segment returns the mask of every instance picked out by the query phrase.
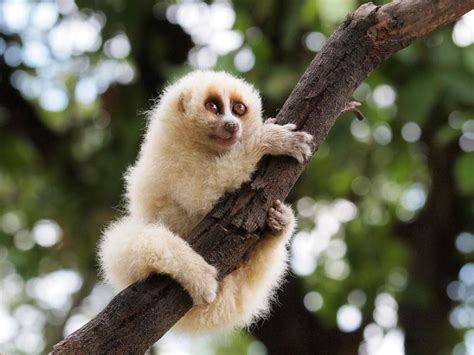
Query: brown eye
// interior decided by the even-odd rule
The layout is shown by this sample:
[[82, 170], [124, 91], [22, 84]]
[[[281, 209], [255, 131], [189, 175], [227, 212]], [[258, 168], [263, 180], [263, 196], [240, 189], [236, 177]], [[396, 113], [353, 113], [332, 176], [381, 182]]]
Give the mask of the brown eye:
[[205, 103], [205, 108], [212, 113], [217, 114], [219, 113], [219, 109], [218, 105], [214, 102], [210, 101]]
[[245, 114], [247, 110], [246, 106], [242, 103], [235, 103], [232, 108], [233, 113], [234, 113], [239, 116], [241, 116]]

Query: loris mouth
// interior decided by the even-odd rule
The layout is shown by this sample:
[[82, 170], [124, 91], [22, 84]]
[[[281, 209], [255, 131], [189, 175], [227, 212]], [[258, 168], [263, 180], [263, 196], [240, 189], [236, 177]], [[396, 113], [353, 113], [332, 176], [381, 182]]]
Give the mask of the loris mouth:
[[228, 137], [225, 137], [217, 135], [212, 135], [210, 136], [211, 138], [212, 139], [220, 145], [227, 147], [230, 147], [237, 143], [240, 137], [239, 138], [239, 134], [233, 134]]

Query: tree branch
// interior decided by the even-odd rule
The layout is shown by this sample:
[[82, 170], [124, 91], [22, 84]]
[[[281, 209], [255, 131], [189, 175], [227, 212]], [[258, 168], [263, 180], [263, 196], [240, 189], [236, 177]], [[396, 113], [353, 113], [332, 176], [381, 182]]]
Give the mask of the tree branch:
[[[277, 117], [279, 123], [294, 122], [301, 129], [314, 135], [317, 148], [322, 143], [353, 92], [372, 70], [394, 53], [410, 44], [414, 40], [456, 19], [474, 7], [474, 0], [406, 0], [396, 1], [380, 7], [368, 3], [363, 5], [346, 19], [331, 37], [327, 44], [307, 69], [280, 111]], [[54, 347], [53, 353], [143, 353], [179, 320], [192, 306], [191, 298], [180, 286], [167, 276], [154, 275], [146, 280], [132, 285], [117, 295], [105, 309], [90, 322]], [[220, 278], [235, 270], [264, 231], [267, 211], [276, 199], [284, 200], [305, 167], [289, 157], [267, 157], [261, 163], [251, 183], [244, 186], [236, 192], [225, 197], [193, 231], [187, 239], [192, 247], [209, 262], [218, 268]]]

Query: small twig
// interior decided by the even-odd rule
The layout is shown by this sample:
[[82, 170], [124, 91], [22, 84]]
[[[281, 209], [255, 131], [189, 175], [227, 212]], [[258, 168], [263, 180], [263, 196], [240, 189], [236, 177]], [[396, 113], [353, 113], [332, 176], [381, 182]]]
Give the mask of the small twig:
[[349, 101], [351, 102], [347, 102], [344, 108], [341, 112], [341, 114], [343, 114], [349, 112], [353, 112], [357, 118], [358, 120], [362, 120], [365, 118], [363, 114], [359, 109], [359, 108], [362, 104], [360, 102], [356, 101]]

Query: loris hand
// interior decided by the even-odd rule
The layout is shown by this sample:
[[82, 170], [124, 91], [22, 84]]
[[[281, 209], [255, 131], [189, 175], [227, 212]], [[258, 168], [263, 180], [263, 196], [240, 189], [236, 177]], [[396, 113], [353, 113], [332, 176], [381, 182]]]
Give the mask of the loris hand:
[[263, 126], [264, 131], [263, 138], [263, 143], [268, 150], [267, 154], [278, 155], [288, 155], [293, 157], [298, 160], [299, 163], [303, 163], [311, 157], [312, 153], [312, 147], [313, 137], [311, 134], [301, 131], [295, 131], [297, 125], [293, 124], [278, 125], [274, 123], [276, 119], [268, 119]]

